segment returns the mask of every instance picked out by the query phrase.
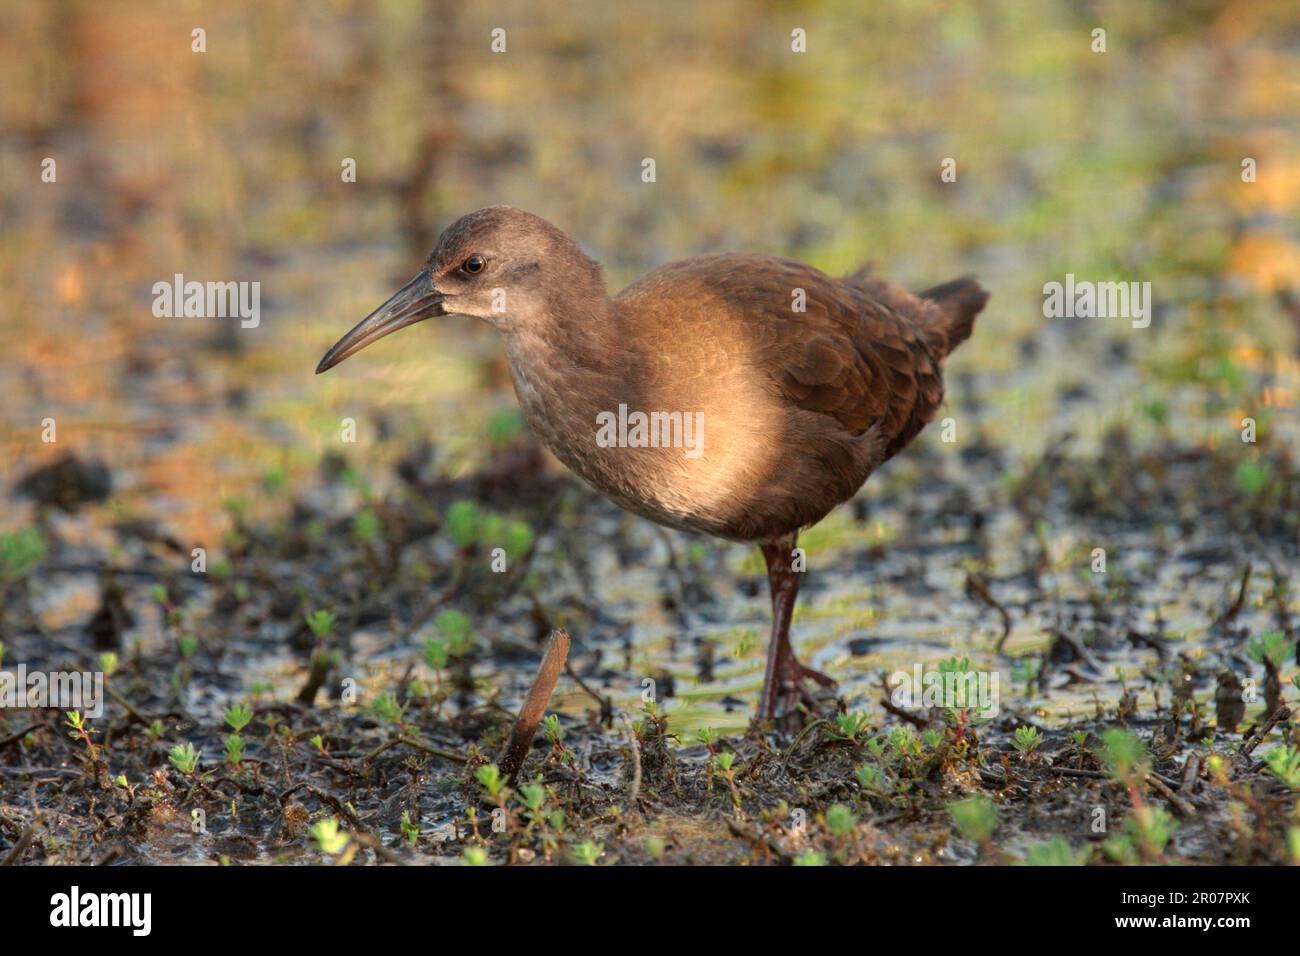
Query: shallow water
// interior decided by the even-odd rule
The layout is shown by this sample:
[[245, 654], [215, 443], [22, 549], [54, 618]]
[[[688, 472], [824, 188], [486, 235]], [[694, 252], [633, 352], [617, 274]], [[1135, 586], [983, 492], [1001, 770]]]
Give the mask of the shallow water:
[[[858, 522], [845, 507], [806, 536], [811, 572], [794, 630], [805, 661], [836, 676], [851, 707], [875, 706], [879, 674], [962, 655], [998, 675], [1019, 709], [1055, 721], [1119, 697], [1117, 669], [1132, 677], [1154, 664], [1151, 649], [1125, 643], [1102, 652], [1104, 674], [1025, 695], [1012, 660], [1044, 649], [1055, 608], [1088, 601], [1087, 555], [1102, 532], [1077, 516], [1048, 509], [1045, 540], [1053, 561], [1033, 590], [1020, 580], [1034, 528], [1007, 504], [1004, 488], [1067, 432], [1070, 455], [1094, 455], [1109, 428], [1128, 421], [1137, 445], [1227, 446], [1252, 414], [1274, 443], [1297, 447], [1295, 332], [1272, 295], [1295, 280], [1300, 259], [1297, 90], [1299, 60], [1285, 30], [1243, 30], [1238, 15], [1187, 14], [1186, 23], [1144, 23], [1145, 3], [1116, 13], [1116, 28], [1142, 38], [1146, 54], [1096, 59], [1069, 4], [992, 4], [985, 16], [889, 3], [874, 11], [825, 11], [816, 69], [783, 55], [784, 16], [767, 11], [738, 36], [727, 3], [706, 15], [682, 4], [635, 23], [606, 15], [531, 23], [530, 42], [509, 63], [478, 59], [471, 44], [453, 58], [463, 77], [431, 186], [414, 200], [394, 185], [409, 171], [440, 68], [422, 56], [419, 6], [300, 13], [277, 2], [228, 14], [206, 59], [163, 44], [168, 9], [73, 7], [69, 25], [23, 10], [0, 43], [8, 97], [0, 155], [7, 170], [35, 170], [46, 153], [58, 154], [60, 180], [43, 185], [6, 177], [0, 376], [0, 479], [5, 485], [64, 451], [106, 460], [116, 483], [109, 505], [56, 521], [57, 533], [93, 565], [115, 548], [111, 519], [144, 516], [220, 561], [232, 503], [274, 522], [326, 452], [340, 452], [380, 492], [392, 486], [391, 465], [418, 439], [432, 437], [443, 473], [469, 475], [488, 457], [483, 435], [513, 400], [491, 332], [452, 322], [410, 330], [321, 379], [311, 373], [323, 349], [413, 272], [436, 226], [477, 205], [506, 200], [545, 214], [581, 237], [618, 286], [652, 265], [686, 254], [742, 247], [799, 256], [835, 272], [873, 256], [883, 272], [918, 286], [970, 270], [995, 293], [974, 337], [950, 362], [949, 405], [959, 440], [943, 444], [935, 426], [863, 489], [870, 517]], [[575, 636], [583, 663], [622, 707], [638, 706], [644, 678], [674, 677], [675, 693], [661, 701], [685, 741], [699, 728], [742, 729], [761, 683], [768, 610], [754, 554], [742, 547], [695, 541], [602, 511], [587, 541], [596, 598], [611, 622]], [[1208, 630], [1215, 611], [1229, 601], [1250, 545], [1227, 541], [1234, 558], [1202, 564], [1178, 557], [1195, 536], [1157, 552], [1151, 526], [1103, 533], [1111, 565], [1141, 578], [1131, 624], [1197, 659], [1230, 653]], [[1041, 286], [1068, 273], [1153, 282], [1158, 309], [1150, 329], [1134, 329], [1125, 319], [1043, 319]], [[149, 288], [174, 273], [262, 282], [264, 316], [255, 330], [229, 320], [153, 318]], [[281, 699], [302, 681], [302, 661], [273, 629], [233, 648], [237, 661], [190, 703], [211, 709], [266, 682]], [[999, 615], [965, 593], [971, 539], [958, 525], [935, 520], [935, 475], [987, 513], [988, 563], [1014, 626], [998, 656]], [[95, 576], [45, 571], [33, 593], [57, 653], [85, 651], [80, 630], [98, 602]], [[357, 629], [351, 645], [379, 688], [419, 655], [382, 624]], [[713, 596], [665, 611], [669, 544]], [[135, 639], [147, 650], [165, 645], [146, 580], [127, 589]], [[529, 643], [521, 616], [508, 609], [476, 619], [480, 641]], [[865, 78], [860, 55], [831, 36], [916, 35], [915, 49], [885, 45]], [[1273, 625], [1260, 574], [1235, 624], [1253, 634]], [[948, 152], [961, 155], [959, 184], [947, 195], [927, 170]], [[1245, 189], [1236, 174], [1243, 141], [1261, 154], [1258, 189]], [[488, 659], [479, 672], [524, 681], [529, 663]], [[31, 522], [31, 506], [11, 498], [0, 513], [5, 531]], [[564, 680], [554, 706], [577, 714], [592, 702]], [[558, 581], [566, 573], [543, 537], [535, 570]], [[965, 459], [977, 438], [1005, 455], [1001, 467]], [[651, 193], [635, 175], [650, 150], [664, 175]], [[356, 189], [338, 181], [339, 158], [362, 152]], [[624, 566], [605, 528], [638, 545], [640, 560]], [[486, 14], [467, 10], [453, 29], [477, 37]], [[60, 34], [80, 46], [77, 69], [65, 67]], [[268, 59], [255, 52], [288, 34], [287, 55]], [[673, 51], [689, 8], [694, 47]], [[43, 418], [58, 421], [57, 444], [38, 441]], [[712, 678], [700, 679], [702, 645], [711, 647]], [[344, 418], [357, 422], [357, 443], [340, 441]], [[267, 493], [268, 472], [288, 491]]]

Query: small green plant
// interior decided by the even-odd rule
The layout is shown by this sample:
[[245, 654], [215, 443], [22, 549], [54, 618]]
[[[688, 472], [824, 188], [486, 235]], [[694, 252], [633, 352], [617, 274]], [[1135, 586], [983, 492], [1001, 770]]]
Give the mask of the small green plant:
[[1273, 669], [1277, 669], [1291, 656], [1295, 649], [1295, 642], [1287, 640], [1282, 631], [1278, 630], [1265, 633], [1251, 640], [1248, 645], [1247, 651], [1250, 657], [1257, 662], [1269, 666]]
[[856, 711], [845, 713], [836, 713], [835, 718], [835, 727], [827, 732], [832, 739], [852, 742], [867, 733], [869, 726], [869, 718], [864, 712]]
[[722, 774], [728, 785], [732, 801], [733, 811], [738, 818], [741, 814], [741, 796], [735, 780], [734, 767], [736, 756], [733, 752], [727, 751], [713, 754], [711, 759], [715, 769]]
[[467, 846], [464, 850], [462, 856], [463, 862], [469, 866], [486, 866], [489, 861], [487, 850], [481, 846]]
[[506, 524], [502, 539], [502, 546], [508, 558], [513, 561], [520, 560], [532, 549], [536, 536], [532, 526], [526, 522], [519, 520], [512, 520]]
[[112, 677], [119, 667], [119, 657], [117, 653], [109, 651], [101, 653], [99, 657], [99, 666], [106, 679]]
[[411, 846], [416, 845], [420, 832], [419, 826], [412, 821], [408, 810], [404, 810], [401, 817], [400, 825], [403, 836]]
[[1265, 489], [1271, 480], [1267, 467], [1255, 461], [1249, 460], [1243, 460], [1238, 467], [1235, 474], [1236, 487], [1248, 496], [1255, 496]]
[[0, 534], [0, 583], [11, 583], [25, 578], [45, 557], [48, 547], [47, 543], [40, 530], [34, 527], [27, 527], [17, 532]]
[[334, 614], [323, 609], [319, 609], [305, 617], [305, 622], [315, 637], [319, 640], [323, 640], [328, 637], [332, 630], [336, 619]]
[[1064, 838], [1057, 836], [1048, 841], [1032, 845], [1026, 850], [1025, 864], [1032, 866], [1085, 866], [1090, 854], [1086, 847], [1077, 851], [1072, 849], [1069, 843]]
[[192, 744], [187, 741], [173, 746], [169, 752], [169, 761], [176, 770], [187, 776], [193, 774], [196, 768], [202, 751], [196, 751]]
[[582, 865], [594, 866], [604, 850], [603, 845], [588, 840], [572, 846], [570, 851], [575, 860]]
[[557, 714], [552, 713], [547, 715], [543, 718], [541, 726], [543, 733], [547, 739], [555, 748], [563, 747], [564, 731]]
[[893, 784], [888, 775], [882, 768], [873, 764], [862, 764], [855, 769], [854, 774], [857, 781], [863, 790], [869, 793], [880, 796], [889, 796], [893, 791]]
[[454, 609], [445, 609], [435, 619], [435, 627], [447, 643], [449, 653], [453, 656], [460, 657], [467, 653], [472, 643], [472, 621], [463, 613]]
[[448, 508], [443, 522], [448, 533], [459, 548], [463, 550], [470, 550], [477, 542], [482, 521], [482, 516], [477, 506], [472, 501], [455, 501]]
[[429, 667], [437, 673], [445, 669], [449, 659], [449, 649], [447, 643], [440, 639], [430, 637], [424, 641], [424, 658]]
[[1139, 739], [1127, 731], [1117, 728], [1112, 728], [1102, 732], [1103, 759], [1113, 777], [1118, 781], [1127, 782], [1135, 776], [1145, 776], [1146, 752], [1145, 747]]
[[845, 804], [834, 804], [825, 813], [825, 819], [827, 828], [832, 835], [838, 839], [845, 838], [851, 834], [858, 821], [857, 817]]
[[1300, 790], [1300, 749], [1287, 744], [1282, 744], [1267, 752], [1264, 756], [1264, 761], [1271, 772], [1291, 790]]
[[332, 817], [322, 819], [312, 826], [310, 832], [320, 851], [332, 856], [342, 853], [350, 841], [348, 834], [341, 830], [338, 820]]
[[666, 853], [666, 843], [662, 837], [656, 835], [652, 835], [645, 838], [644, 846], [646, 853], [653, 859], [657, 861], [662, 861]]
[[827, 859], [824, 853], [816, 851], [807, 851], [794, 859], [793, 865], [798, 866], [823, 866], [827, 865]]
[[98, 761], [98, 749], [91, 739], [92, 730], [81, 714], [76, 710], [66, 712], [66, 723], [71, 729], [69, 736], [74, 739], [79, 739], [85, 744], [92, 765]]
[[505, 778], [501, 775], [498, 767], [494, 764], [487, 764], [477, 768], [475, 772], [475, 778], [488, 794], [493, 797], [499, 797], [505, 785]]
[[492, 413], [489, 417], [485, 426], [485, 433], [489, 442], [493, 445], [498, 447], [508, 445], [523, 433], [524, 427], [521, 415], [513, 408], [502, 408]]
[[237, 734], [242, 732], [249, 724], [254, 716], [252, 710], [242, 703], [236, 703], [228, 707], [224, 714], [224, 720], [232, 729]]
[[400, 724], [404, 715], [405, 707], [399, 703], [395, 694], [391, 692], [384, 692], [375, 698], [371, 706], [372, 712], [383, 721], [393, 724]]
[[948, 804], [948, 810], [956, 826], [963, 837], [977, 844], [984, 845], [989, 842], [997, 826], [997, 812], [992, 800], [982, 795], [974, 795], [965, 799]]
[[379, 516], [372, 508], [366, 507], [361, 510], [354, 516], [352, 524], [352, 532], [357, 541], [364, 544], [376, 541], [380, 534], [381, 524]]
[[235, 767], [239, 767], [242, 762], [245, 744], [243, 739], [237, 734], [229, 734], [224, 739], [226, 759], [228, 763]]
[[1103, 853], [1112, 861], [1130, 865], [1146, 862], [1162, 862], [1164, 848], [1172, 837], [1176, 824], [1171, 815], [1162, 808], [1154, 808], [1145, 804], [1138, 804], [1126, 819], [1124, 832], [1111, 837], [1102, 844]]
[[1033, 756], [1042, 742], [1043, 737], [1036, 727], [1029, 726], [1021, 726], [1016, 729], [1013, 742], [1014, 748], [1020, 753], [1027, 756]]

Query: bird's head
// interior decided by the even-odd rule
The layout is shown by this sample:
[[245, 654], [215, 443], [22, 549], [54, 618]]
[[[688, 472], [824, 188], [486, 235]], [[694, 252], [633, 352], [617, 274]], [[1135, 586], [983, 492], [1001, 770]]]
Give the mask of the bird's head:
[[386, 335], [429, 318], [444, 316], [478, 317], [508, 334], [523, 328], [534, 328], [556, 313], [556, 303], [579, 304], [586, 298], [603, 300], [605, 294], [599, 266], [570, 238], [542, 218], [509, 206], [493, 206], [465, 215], [450, 225], [442, 234], [422, 271], [344, 336], [322, 358], [315, 372], [322, 373]]

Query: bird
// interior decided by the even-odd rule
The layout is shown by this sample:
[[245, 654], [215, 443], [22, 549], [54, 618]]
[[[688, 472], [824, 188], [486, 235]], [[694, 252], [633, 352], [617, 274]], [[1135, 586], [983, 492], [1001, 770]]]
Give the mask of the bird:
[[419, 274], [332, 345], [316, 366], [318, 375], [397, 330], [441, 316], [472, 317], [486, 322], [500, 333], [521, 412], [534, 433], [565, 466], [620, 507], [669, 528], [758, 545], [765, 560], [772, 610], [772, 625], [756, 719], [764, 724], [819, 709], [809, 683], [834, 688], [835, 680], [799, 661], [790, 642], [790, 625], [807, 559], [797, 548], [798, 534], [854, 496], [872, 473], [908, 445], [936, 414], [944, 399], [943, 362], [968, 336], [989, 295], [973, 277], [959, 278], [915, 294], [865, 268], [839, 279], [791, 258], [727, 251], [668, 262], [609, 296], [600, 266], [570, 236], [538, 215], [500, 204], [463, 215], [445, 228]]

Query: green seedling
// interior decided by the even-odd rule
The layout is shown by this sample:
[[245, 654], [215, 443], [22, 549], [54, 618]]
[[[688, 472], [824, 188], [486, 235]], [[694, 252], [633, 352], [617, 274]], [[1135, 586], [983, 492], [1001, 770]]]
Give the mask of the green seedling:
[[982, 846], [988, 844], [997, 826], [997, 810], [991, 799], [981, 795], [975, 795], [965, 799], [948, 804], [948, 810], [956, 826], [963, 837]]
[[395, 724], [400, 724], [404, 716], [405, 706], [400, 704], [395, 694], [391, 692], [386, 692], [377, 696], [372, 703], [371, 708], [375, 716], [388, 723]]
[[486, 866], [489, 860], [487, 851], [484, 847], [478, 846], [468, 846], [463, 851], [462, 858], [465, 865], [472, 866]]
[[1112, 861], [1134, 866], [1143, 862], [1162, 862], [1164, 849], [1172, 837], [1176, 824], [1168, 811], [1143, 804], [1136, 807], [1125, 821], [1125, 831], [1106, 840], [1102, 847], [1103, 853]]
[[413, 846], [417, 843], [420, 832], [419, 826], [411, 821], [409, 810], [404, 810], [401, 817], [400, 824], [403, 835], [407, 842]]
[[70, 738], [82, 740], [86, 747], [91, 763], [94, 764], [98, 762], [98, 749], [91, 739], [92, 730], [81, 714], [75, 710], [66, 712], [66, 724], [72, 729], [69, 734]]
[[1030, 846], [1026, 851], [1025, 864], [1033, 866], [1085, 866], [1091, 853], [1086, 848], [1075, 851], [1064, 838], [1057, 836], [1048, 841]]
[[328, 637], [332, 630], [336, 619], [334, 614], [323, 609], [319, 609], [306, 616], [305, 622], [315, 637], [319, 640], [323, 640]]
[[554, 748], [559, 749], [563, 747], [564, 732], [558, 714], [547, 714], [543, 719], [541, 726], [544, 735]]
[[463, 657], [472, 647], [472, 621], [463, 613], [454, 609], [446, 609], [437, 615], [433, 624], [447, 644], [449, 654], [454, 657]]
[[29, 527], [17, 532], [0, 534], [0, 583], [12, 583], [27, 577], [44, 558], [48, 549], [48, 545], [40, 530], [34, 527]]
[[112, 651], [101, 653], [99, 657], [99, 666], [106, 679], [112, 677], [119, 667], [119, 655]]
[[475, 772], [475, 778], [488, 794], [495, 798], [500, 796], [505, 785], [505, 778], [501, 775], [498, 767], [494, 764], [487, 764], [477, 768]]
[[858, 821], [857, 817], [845, 804], [835, 804], [825, 811], [825, 820], [828, 831], [837, 839], [843, 839], [851, 834]]
[[739, 818], [741, 814], [741, 797], [735, 781], [735, 776], [733, 771], [736, 755], [729, 751], [712, 755], [712, 760], [717, 770], [722, 774], [728, 785], [731, 796], [734, 814]]
[[249, 724], [254, 716], [252, 710], [242, 703], [236, 703], [228, 707], [224, 714], [224, 720], [236, 734], [241, 733]]
[[1282, 744], [1274, 748], [1264, 755], [1264, 760], [1270, 771], [1291, 790], [1300, 790], [1300, 748], [1294, 747], [1288, 744]]
[[339, 821], [333, 817], [322, 819], [312, 826], [310, 833], [320, 851], [332, 856], [336, 856], [344, 851], [350, 841], [349, 835], [340, 829]]
[[570, 851], [575, 860], [582, 865], [594, 866], [604, 850], [603, 845], [588, 840], [570, 847]]
[[892, 793], [894, 788], [893, 783], [886, 772], [878, 766], [871, 764], [862, 764], [855, 769], [854, 774], [858, 783], [864, 791], [880, 796], [888, 796]]
[[449, 649], [446, 641], [431, 637], [424, 641], [424, 658], [429, 667], [437, 674], [446, 668], [449, 658]]
[[185, 775], [193, 775], [201, 755], [201, 751], [197, 751], [189, 741], [173, 746], [169, 752], [169, 761], [176, 770]]
[[1021, 726], [1016, 729], [1012, 746], [1021, 754], [1032, 757], [1042, 742], [1043, 736], [1037, 729], [1031, 726]]
[[448, 507], [444, 521], [444, 526], [454, 542], [463, 552], [472, 548], [478, 540], [482, 517], [478, 507], [471, 501], [456, 501]]
[[1248, 645], [1247, 652], [1252, 659], [1275, 670], [1280, 667], [1295, 651], [1295, 642], [1287, 640], [1282, 631], [1278, 630], [1265, 633], [1251, 640]]
[[377, 513], [372, 509], [368, 507], [358, 512], [353, 518], [352, 527], [352, 534], [359, 543], [366, 544], [377, 540], [380, 534], [381, 522]]
[[535, 532], [529, 524], [523, 521], [515, 520], [507, 523], [502, 536], [502, 546], [508, 558], [513, 561], [521, 559], [531, 550], [535, 540]]
[[857, 711], [848, 713], [836, 713], [835, 718], [835, 727], [827, 731], [832, 739], [851, 742], [866, 734], [869, 727], [869, 718], [864, 712]]

